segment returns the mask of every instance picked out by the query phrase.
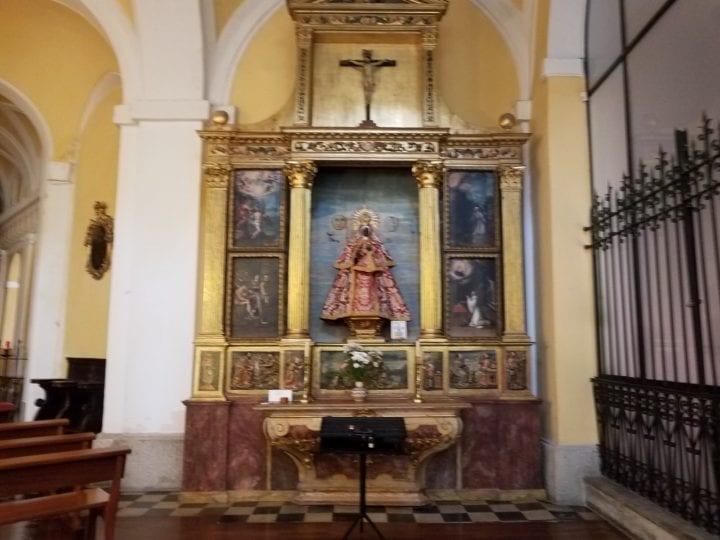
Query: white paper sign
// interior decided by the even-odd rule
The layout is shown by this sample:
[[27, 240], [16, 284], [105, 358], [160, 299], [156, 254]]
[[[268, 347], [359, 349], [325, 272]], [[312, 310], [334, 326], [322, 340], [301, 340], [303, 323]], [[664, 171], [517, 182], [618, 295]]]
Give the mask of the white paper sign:
[[399, 340], [403, 339], [407, 339], [407, 321], [391, 321], [390, 331], [390, 335], [391, 339], [395, 339]]
[[279, 403], [283, 400], [281, 399], [286, 397], [288, 402], [292, 402], [293, 396], [292, 390], [286, 389], [275, 389], [268, 391], [268, 403]]

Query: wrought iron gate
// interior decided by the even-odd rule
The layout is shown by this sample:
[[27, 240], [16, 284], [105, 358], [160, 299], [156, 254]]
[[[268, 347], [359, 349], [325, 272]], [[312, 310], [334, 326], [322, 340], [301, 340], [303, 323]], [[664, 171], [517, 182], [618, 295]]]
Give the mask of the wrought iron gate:
[[700, 133], [692, 142], [684, 131], [677, 131], [674, 156], [661, 150], [653, 167], [640, 163], [635, 177], [625, 177], [618, 188], [610, 188], [603, 197], [594, 196], [590, 229], [595, 259], [600, 375], [593, 380], [599, 428], [601, 465], [603, 474], [712, 532], [720, 533], [720, 268], [720, 144], [717, 126], [704, 117]]

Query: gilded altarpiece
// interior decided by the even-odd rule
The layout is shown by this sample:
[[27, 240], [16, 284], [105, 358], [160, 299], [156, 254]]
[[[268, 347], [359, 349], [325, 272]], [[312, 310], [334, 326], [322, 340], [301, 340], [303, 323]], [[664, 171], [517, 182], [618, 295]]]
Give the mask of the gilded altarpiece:
[[[438, 126], [434, 65], [437, 23], [447, 6], [446, 1], [364, 3], [299, 0], [287, 2], [297, 26], [298, 68], [293, 125], [270, 132], [252, 132], [227, 124], [221, 116], [199, 133], [203, 143], [200, 281], [193, 393], [188, 405], [184, 490], [240, 498], [265, 490], [296, 490], [295, 500], [303, 503], [354, 502], [356, 483], [351, 464], [317, 455], [321, 416], [404, 416], [408, 432], [408, 455], [369, 468], [368, 501], [380, 504], [418, 504], [424, 502], [423, 488], [504, 489], [540, 488], [540, 455], [525, 442], [537, 443], [537, 401], [530, 391], [530, 342], [525, 323], [522, 223], [522, 148], [530, 135], [512, 130], [458, 134]], [[363, 234], [392, 258], [391, 276], [407, 307], [407, 331], [392, 338], [387, 324], [374, 334], [351, 335], [354, 329], [325, 316], [323, 304], [338, 277], [337, 263], [346, 245]], [[323, 128], [329, 114], [315, 98], [323, 93], [313, 61], [345, 69], [370, 58], [385, 70], [393, 69], [393, 43], [402, 44], [403, 58], [414, 58], [415, 128], [374, 125], [397, 106], [389, 92], [374, 94], [364, 78], [364, 107], [338, 115], [353, 125]], [[370, 385], [366, 403], [352, 403], [348, 394], [353, 382], [342, 378], [343, 346], [351, 340], [381, 350], [385, 363], [383, 374]], [[377, 28], [403, 30], [403, 37], [385, 37], [378, 47], [351, 40], [332, 53], [333, 33], [359, 28], [377, 37]], [[265, 403], [269, 389], [292, 390], [292, 403]], [[359, 214], [367, 219], [354, 225]]]

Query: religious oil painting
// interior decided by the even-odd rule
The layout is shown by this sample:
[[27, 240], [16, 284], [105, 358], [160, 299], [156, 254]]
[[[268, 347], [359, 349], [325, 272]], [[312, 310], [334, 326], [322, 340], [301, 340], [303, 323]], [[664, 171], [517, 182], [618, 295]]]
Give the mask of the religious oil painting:
[[228, 387], [230, 391], [241, 390], [266, 390], [279, 388], [279, 370], [280, 364], [279, 359], [280, 353], [276, 351], [251, 351], [233, 350], [231, 354]]
[[454, 351], [449, 351], [449, 385], [451, 389], [498, 389], [497, 352], [493, 349], [486, 350]]
[[507, 350], [505, 358], [505, 377], [507, 389], [516, 391], [527, 390], [527, 351], [523, 350]]
[[303, 350], [288, 350], [283, 353], [283, 383], [282, 388], [297, 391], [304, 390], [305, 368], [305, 355]]
[[214, 392], [219, 391], [220, 383], [221, 361], [221, 353], [218, 351], [210, 351], [204, 350], [199, 352], [200, 356], [197, 389], [200, 391], [209, 391]]
[[445, 231], [447, 249], [473, 249], [478, 248], [492, 249], [498, 245], [497, 233], [497, 221], [498, 217], [497, 202], [497, 185], [495, 174], [491, 171], [465, 170], [453, 170], [448, 173], [446, 185], [446, 222]]
[[282, 271], [280, 258], [276, 256], [232, 256], [232, 269], [228, 291], [228, 306], [230, 333], [230, 338], [268, 338], [277, 337], [281, 330], [281, 292], [280, 278]]
[[422, 370], [421, 374], [422, 380], [422, 389], [426, 391], [443, 390], [444, 378], [443, 355], [443, 351], [422, 351]]
[[[407, 390], [408, 386], [408, 353], [406, 349], [382, 350], [382, 365], [378, 375], [365, 383], [366, 388], [374, 390], [389, 391]], [[353, 381], [345, 378], [342, 373], [342, 366], [347, 360], [347, 355], [341, 350], [319, 350], [319, 390], [324, 391], [332, 391], [347, 390], [353, 387]]]
[[446, 256], [445, 318], [447, 334], [452, 337], [495, 337], [498, 333], [499, 307], [499, 272], [497, 258], [493, 256], [458, 256]]
[[284, 220], [283, 200], [284, 186], [283, 174], [281, 170], [265, 169], [236, 169], [233, 175], [233, 194], [231, 218], [232, 225], [230, 242], [233, 248], [280, 248], [283, 242]]

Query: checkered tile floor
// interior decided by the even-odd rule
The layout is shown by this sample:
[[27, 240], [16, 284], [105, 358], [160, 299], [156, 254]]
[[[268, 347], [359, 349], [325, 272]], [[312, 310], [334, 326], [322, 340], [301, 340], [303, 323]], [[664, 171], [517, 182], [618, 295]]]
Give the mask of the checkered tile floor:
[[[178, 493], [146, 493], [137, 494], [125, 493], [121, 497], [119, 517], [180, 516], [217, 515], [220, 522], [240, 522], [257, 523], [280, 522], [326, 522], [353, 521], [357, 516], [358, 506], [323, 505], [301, 506], [286, 502], [271, 501], [249, 502], [235, 502], [230, 505], [217, 503], [180, 503]], [[598, 520], [597, 516], [584, 507], [555, 505], [544, 501], [522, 501], [514, 502], [487, 500], [479, 501], [437, 500], [427, 505], [418, 507], [370, 506], [366, 508], [369, 517], [376, 523], [396, 522], [427, 523], [555, 521]]]

